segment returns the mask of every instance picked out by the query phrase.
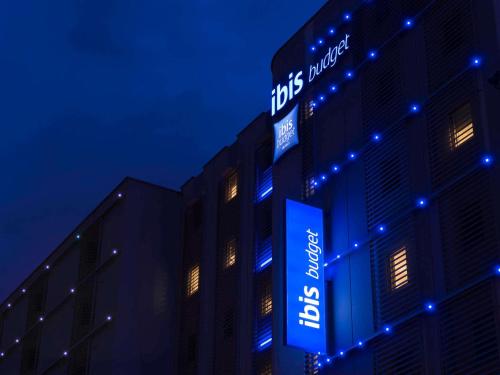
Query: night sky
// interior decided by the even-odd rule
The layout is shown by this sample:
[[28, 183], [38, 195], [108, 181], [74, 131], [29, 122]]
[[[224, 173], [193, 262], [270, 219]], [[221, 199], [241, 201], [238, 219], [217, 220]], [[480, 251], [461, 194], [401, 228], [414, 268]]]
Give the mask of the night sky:
[[322, 0], [240, 0], [234, 1], [102, 0], [3, 1], [0, 7], [0, 159], [2, 174], [0, 189], [0, 302], [4, 299], [125, 176], [132, 176], [177, 189], [187, 178], [200, 172], [203, 164], [222, 147], [233, 142], [238, 131], [269, 106], [271, 85], [270, 64], [273, 53], [326, 1]]

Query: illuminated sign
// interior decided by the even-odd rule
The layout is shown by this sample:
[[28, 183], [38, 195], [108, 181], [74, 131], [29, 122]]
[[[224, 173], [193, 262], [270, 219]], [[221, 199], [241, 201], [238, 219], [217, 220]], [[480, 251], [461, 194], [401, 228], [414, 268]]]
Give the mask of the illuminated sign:
[[[301, 92], [304, 87], [303, 71], [301, 70], [296, 74], [290, 73], [288, 78], [289, 80], [287, 84], [283, 85], [279, 84], [272, 91], [271, 115], [273, 116], [278, 112], [285, 107], [286, 104]], [[337, 63], [339, 57], [343, 55], [346, 51], [350, 49], [349, 42], [350, 36], [349, 34], [345, 34], [344, 38], [337, 43], [329, 47], [327, 53], [318, 62], [314, 63], [309, 66], [309, 77], [308, 82], [309, 84], [326, 70], [334, 67]]]
[[275, 137], [274, 148], [274, 163], [287, 151], [298, 143], [298, 105], [296, 105], [292, 111], [280, 121], [274, 124], [274, 133]]
[[303, 349], [307, 352], [326, 352], [325, 301], [323, 239], [323, 213], [321, 209], [290, 200], [286, 200], [286, 344]]

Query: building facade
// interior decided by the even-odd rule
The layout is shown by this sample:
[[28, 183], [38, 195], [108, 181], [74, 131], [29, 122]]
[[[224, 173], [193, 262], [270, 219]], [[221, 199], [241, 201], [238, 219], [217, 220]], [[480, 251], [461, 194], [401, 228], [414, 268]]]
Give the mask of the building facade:
[[[331, 374], [340, 375], [397, 374], [494, 375], [500, 373], [500, 197], [500, 173], [495, 159], [500, 153], [500, 2], [496, 0], [344, 0], [328, 2], [276, 52], [271, 65], [273, 79], [270, 108], [241, 131], [233, 144], [224, 148], [176, 192], [127, 178], [1, 306], [0, 374], [68, 373], [73, 374]], [[304, 286], [304, 295], [297, 294], [296, 285]], [[304, 262], [307, 272], [296, 270]]]
[[157, 186], [127, 178], [101, 202], [98, 206], [24, 282], [1, 304], [0, 335], [0, 374], [142, 374], [171, 373], [177, 369], [177, 347], [171, 338], [176, 337], [179, 315], [172, 307], [179, 303], [180, 294], [177, 288], [180, 266], [182, 200], [179, 193]]

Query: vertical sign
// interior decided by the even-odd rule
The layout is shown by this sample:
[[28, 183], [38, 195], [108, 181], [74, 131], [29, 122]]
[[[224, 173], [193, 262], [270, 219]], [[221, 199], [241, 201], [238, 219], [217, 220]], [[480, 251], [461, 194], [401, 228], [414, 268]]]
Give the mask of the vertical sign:
[[286, 200], [286, 330], [286, 344], [292, 346], [300, 348], [308, 352], [326, 352], [325, 301], [323, 238], [323, 213], [321, 209], [290, 200]]
[[281, 120], [274, 124], [274, 133], [275, 137], [274, 148], [274, 163], [287, 151], [292, 147], [298, 144], [298, 105], [296, 105], [292, 111], [288, 114]]

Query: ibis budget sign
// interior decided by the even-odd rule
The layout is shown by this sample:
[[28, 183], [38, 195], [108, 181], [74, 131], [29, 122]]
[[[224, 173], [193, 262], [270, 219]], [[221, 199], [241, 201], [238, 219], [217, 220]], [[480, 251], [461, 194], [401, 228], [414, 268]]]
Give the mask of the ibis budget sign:
[[326, 352], [325, 302], [323, 237], [323, 213], [321, 209], [291, 200], [286, 200], [286, 256], [286, 344], [292, 346], [300, 348], [308, 352]]

